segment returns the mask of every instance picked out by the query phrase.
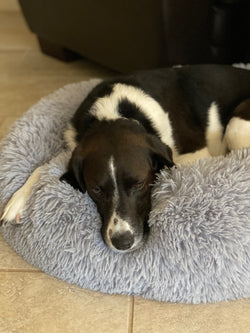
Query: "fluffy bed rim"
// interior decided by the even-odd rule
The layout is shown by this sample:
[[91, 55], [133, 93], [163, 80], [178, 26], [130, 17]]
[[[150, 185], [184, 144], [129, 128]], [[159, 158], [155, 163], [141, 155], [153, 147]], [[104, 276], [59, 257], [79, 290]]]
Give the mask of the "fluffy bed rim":
[[35, 167], [43, 165], [40, 182], [35, 186], [28, 202], [20, 225], [10, 224], [2, 229], [3, 236], [13, 249], [31, 264], [49, 274], [82, 287], [107, 293], [113, 293], [138, 295], [155, 300], [190, 303], [213, 302], [246, 297], [250, 297], [250, 149], [245, 149], [231, 153], [227, 156], [198, 161], [192, 165], [173, 169], [171, 174], [162, 170], [153, 191], [153, 207], [149, 221], [151, 228], [149, 239], [142, 248], [132, 253], [124, 254], [115, 253], [106, 247], [101, 238], [100, 231], [101, 222], [95, 206], [88, 196], [72, 189], [69, 185], [59, 181], [59, 177], [65, 170], [69, 155], [62, 137], [63, 130], [75, 110], [91, 88], [97, 84], [98, 80], [69, 84], [48, 96], [32, 107], [12, 126], [9, 133], [2, 141], [0, 147], [0, 211], [14, 192], [23, 184]]

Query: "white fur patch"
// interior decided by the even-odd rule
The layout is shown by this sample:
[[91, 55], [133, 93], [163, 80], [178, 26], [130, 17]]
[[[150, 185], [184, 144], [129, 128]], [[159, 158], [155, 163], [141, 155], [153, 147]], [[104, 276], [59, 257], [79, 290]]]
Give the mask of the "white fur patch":
[[115, 233], [119, 233], [121, 234], [126, 232], [127, 231], [131, 231], [129, 232], [133, 233], [133, 231], [129, 224], [126, 220], [122, 219], [117, 212], [117, 208], [119, 203], [119, 195], [117, 182], [116, 175], [116, 170], [114, 158], [112, 155], [108, 163], [109, 168], [110, 176], [112, 180], [114, 188], [112, 203], [113, 203], [113, 212], [108, 225], [107, 228], [107, 232], [106, 236], [107, 242], [112, 248], [112, 244], [110, 239]]
[[229, 149], [232, 150], [238, 149], [246, 147], [250, 147], [250, 121], [242, 119], [237, 117], [233, 117], [229, 122], [226, 129], [225, 138], [226, 141]]
[[109, 237], [111, 231], [111, 234], [119, 233], [121, 234], [126, 232], [129, 231], [132, 233], [133, 233], [132, 229], [127, 221], [123, 219], [114, 211], [112, 217], [111, 215], [110, 223], [108, 229]]
[[116, 208], [118, 201], [119, 198], [118, 189], [116, 177], [116, 169], [114, 163], [114, 158], [112, 155], [108, 163], [109, 164], [109, 168], [110, 176], [113, 182], [114, 187], [113, 200], [113, 204], [114, 208]]
[[70, 149], [72, 152], [76, 147], [77, 143], [76, 142], [76, 131], [74, 127], [69, 123], [67, 128], [65, 132], [64, 133], [64, 138], [67, 144], [67, 145]]
[[166, 113], [157, 101], [148, 95], [140, 89], [136, 87], [124, 84], [118, 83], [113, 86], [113, 92], [108, 96], [106, 96], [97, 100], [92, 107], [90, 113], [100, 120], [114, 120], [122, 117], [121, 116], [118, 109], [119, 103], [122, 99], [128, 99], [132, 103], [136, 105], [145, 116], [146, 118], [150, 120], [153, 126], [159, 134], [162, 141], [166, 144], [173, 150], [175, 150], [175, 146], [173, 136], [172, 129], [168, 113]]
[[225, 154], [226, 152], [226, 143], [223, 137], [223, 126], [220, 120], [218, 107], [216, 103], [212, 102], [210, 107], [207, 112], [208, 116], [207, 121], [208, 122], [206, 132], [206, 139], [207, 145], [209, 152], [212, 156], [216, 156]]
[[39, 180], [40, 176], [39, 177], [40, 167], [34, 171], [23, 186], [16, 192], [13, 195], [8, 203], [5, 208], [2, 216], [1, 219], [4, 223], [12, 221], [16, 221], [17, 223], [20, 221], [22, 214], [24, 208], [27, 200], [30, 195], [32, 190], [32, 186]]
[[176, 155], [173, 157], [176, 164], [185, 164], [192, 163], [202, 158], [206, 158], [211, 157], [207, 147], [204, 148], [196, 151], [195, 152], [178, 155]]

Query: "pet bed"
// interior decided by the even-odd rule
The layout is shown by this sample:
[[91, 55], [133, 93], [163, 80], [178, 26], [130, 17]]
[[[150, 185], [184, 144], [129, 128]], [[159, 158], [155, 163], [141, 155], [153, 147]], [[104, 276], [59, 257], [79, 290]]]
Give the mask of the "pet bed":
[[42, 165], [41, 179], [34, 187], [23, 214], [20, 224], [11, 223], [1, 229], [5, 239], [15, 251], [31, 264], [51, 275], [82, 287], [107, 293], [138, 295], [154, 300], [191, 303], [213, 302], [246, 297], [250, 297], [250, 149], [245, 149], [231, 153], [227, 156], [201, 160], [192, 165], [174, 168], [171, 173], [162, 171], [154, 188], [152, 196], [153, 206], [149, 221], [151, 229], [148, 241], [138, 250], [125, 254], [115, 253], [104, 245], [100, 233], [101, 222], [95, 206], [87, 194], [82, 194], [64, 182], [59, 181], [60, 176], [64, 173], [70, 156], [64, 143], [62, 134], [69, 119], [90, 89], [97, 84], [98, 79], [69, 85], [44, 98], [19, 119], [11, 128], [9, 134], [2, 140], [0, 148], [0, 212], [13, 193], [21, 186], [36, 167]]

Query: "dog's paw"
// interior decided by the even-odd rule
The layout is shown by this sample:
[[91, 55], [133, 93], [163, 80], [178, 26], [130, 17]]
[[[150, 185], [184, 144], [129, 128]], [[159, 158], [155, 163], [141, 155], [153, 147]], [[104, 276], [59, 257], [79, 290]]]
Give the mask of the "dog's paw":
[[4, 225], [12, 221], [14, 221], [19, 224], [22, 214], [23, 210], [25, 206], [27, 198], [25, 191], [22, 190], [22, 188], [16, 192], [11, 198], [7, 204], [2, 215], [0, 219], [2, 224]]

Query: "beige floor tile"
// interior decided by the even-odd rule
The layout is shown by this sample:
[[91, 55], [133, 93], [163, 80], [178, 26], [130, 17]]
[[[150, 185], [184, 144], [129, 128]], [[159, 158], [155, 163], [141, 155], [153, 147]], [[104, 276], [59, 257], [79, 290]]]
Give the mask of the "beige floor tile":
[[0, 50], [21, 50], [28, 49], [37, 48], [37, 42], [35, 36], [29, 32], [27, 25], [26, 25], [22, 16], [19, 11], [0, 11]]
[[132, 298], [127, 296], [117, 296], [105, 295], [95, 292], [87, 291], [53, 278], [42, 273], [18, 273], [0, 272], [0, 330], [4, 333], [10, 332], [27, 333], [52, 333], [57, 332], [82, 333], [113, 333], [127, 333], [129, 326], [129, 317], [131, 302]]
[[113, 72], [89, 61], [84, 59], [71, 62], [64, 62], [43, 54], [38, 47], [37, 49], [18, 51], [2, 51], [0, 54], [1, 83], [18, 77], [23, 78], [31, 76], [35, 77], [45, 76], [49, 78], [52, 76], [65, 77], [79, 77], [83, 80], [92, 77], [109, 77]]
[[56, 76], [50, 78], [42, 77], [37, 77], [23, 78], [22, 83], [18, 81], [2, 84], [0, 83], [0, 90], [3, 97], [0, 100], [0, 116], [8, 117], [9, 115], [13, 115], [17, 117], [21, 116], [23, 112], [27, 111], [29, 107], [38, 102], [41, 98], [58, 89], [69, 83], [81, 81], [79, 79], [71, 77], [65, 77], [61, 78]]
[[0, 11], [19, 11], [20, 9], [19, 5], [17, 0], [0, 0]]
[[70, 63], [65, 63], [44, 55], [38, 50], [32, 50], [30, 51], [4, 51], [0, 53], [0, 116], [7, 116], [12, 115], [19, 116], [29, 108], [33, 104], [43, 97], [57, 89], [69, 83], [87, 80], [95, 77], [106, 78], [114, 73], [100, 66], [94, 64], [86, 60], [81, 60]]
[[191, 305], [187, 304], [176, 304], [150, 301], [137, 297], [134, 304], [133, 333], [139, 333], [143, 332], [152, 333], [189, 333], [193, 332], [206, 333], [250, 333], [250, 299], [212, 304]]
[[18, 255], [17, 255], [15, 251], [10, 248], [10, 247], [3, 238], [1, 234], [0, 236], [0, 272], [4, 271], [2, 270], [9, 271], [39, 271], [39, 270], [30, 265], [23, 259]]

